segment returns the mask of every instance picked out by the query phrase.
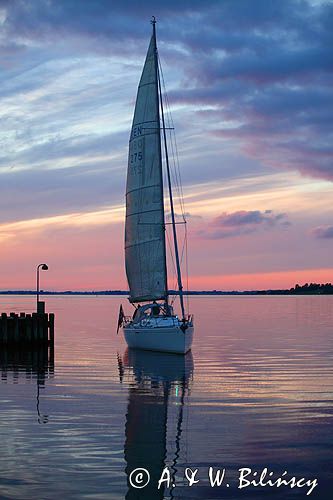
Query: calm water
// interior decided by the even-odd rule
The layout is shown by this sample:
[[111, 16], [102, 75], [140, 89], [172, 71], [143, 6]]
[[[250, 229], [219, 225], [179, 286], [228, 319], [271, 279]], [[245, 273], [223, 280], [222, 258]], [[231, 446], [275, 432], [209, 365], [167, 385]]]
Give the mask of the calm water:
[[[14, 353], [0, 350], [0, 499], [7, 499], [136, 499], [189, 498], [206, 500], [221, 498], [305, 498], [309, 487], [247, 487], [239, 490], [239, 469], [247, 467], [260, 473], [266, 466], [276, 479], [286, 470], [285, 477], [319, 481], [309, 498], [330, 499], [333, 485], [332, 471], [333, 297], [196, 297], [191, 300], [191, 308], [196, 320], [195, 340], [191, 354], [185, 356], [128, 352], [121, 335], [116, 335], [115, 328], [120, 300], [126, 305], [126, 299], [119, 297], [52, 297], [46, 297], [47, 309], [56, 313], [56, 337], [55, 352]], [[34, 297], [2, 297], [2, 311], [31, 311], [34, 305]], [[139, 466], [150, 471], [150, 482], [143, 490], [131, 487], [128, 480], [130, 473]], [[221, 487], [210, 487], [208, 472], [209, 466], [227, 470]], [[201, 481], [190, 488], [184, 476], [185, 467], [198, 470], [196, 478]], [[166, 465], [171, 477], [170, 488], [165, 482], [158, 491], [157, 483]]]

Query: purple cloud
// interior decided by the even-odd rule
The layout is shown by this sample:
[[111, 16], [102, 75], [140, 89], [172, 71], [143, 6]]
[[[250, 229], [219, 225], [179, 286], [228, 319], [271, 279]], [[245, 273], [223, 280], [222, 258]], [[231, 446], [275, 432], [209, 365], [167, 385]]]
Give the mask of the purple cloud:
[[[246, 156], [260, 161], [263, 165], [300, 171], [304, 175], [333, 180], [333, 120], [331, 110], [333, 103], [333, 54], [331, 48], [331, 24], [333, 17], [333, 5], [324, 3], [313, 5], [305, 1], [277, 2], [241, 2], [226, 2], [221, 5], [220, 14], [196, 39], [189, 31], [187, 42], [199, 55], [194, 66], [185, 60], [187, 79], [182, 89], [175, 89], [171, 97], [177, 102], [191, 104], [197, 109], [201, 119], [206, 119], [210, 125], [210, 133], [225, 141], [236, 141]], [[220, 18], [220, 37], [218, 33], [218, 22]], [[212, 109], [201, 110], [208, 106]]]
[[333, 225], [331, 226], [319, 226], [315, 228], [312, 229], [311, 233], [317, 238], [324, 239], [328, 239], [333, 238]]
[[284, 226], [290, 225], [290, 222], [286, 218], [286, 213], [274, 214], [273, 210], [258, 211], [260, 210], [250, 211], [241, 210], [231, 213], [224, 213], [212, 220], [204, 229], [197, 231], [197, 235], [200, 237], [210, 239], [220, 239], [237, 236], [244, 235], [255, 232], [262, 228], [266, 229], [275, 225]]

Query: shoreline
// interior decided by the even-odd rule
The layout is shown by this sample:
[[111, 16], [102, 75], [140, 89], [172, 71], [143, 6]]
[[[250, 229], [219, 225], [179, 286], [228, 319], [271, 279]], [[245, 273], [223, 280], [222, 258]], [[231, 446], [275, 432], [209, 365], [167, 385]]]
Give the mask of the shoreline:
[[[214, 290], [212, 291], [193, 291], [183, 292], [184, 295], [189, 296], [202, 296], [206, 295], [210, 296], [231, 295], [333, 295], [333, 290], [325, 291], [297, 291], [297, 292], [289, 290], [259, 290], [237, 291], [220, 291]], [[130, 293], [127, 291], [115, 290], [117, 291], [40, 291], [39, 295], [49, 296], [50, 295], [83, 296], [85, 295], [90, 296], [94, 295], [109, 296], [107, 295], [125, 296]], [[0, 291], [0, 295], [36, 295], [36, 291], [30, 290], [27, 291], [23, 290], [6, 290], [4, 291]], [[170, 290], [168, 295], [177, 295], [180, 293], [174, 290]]]

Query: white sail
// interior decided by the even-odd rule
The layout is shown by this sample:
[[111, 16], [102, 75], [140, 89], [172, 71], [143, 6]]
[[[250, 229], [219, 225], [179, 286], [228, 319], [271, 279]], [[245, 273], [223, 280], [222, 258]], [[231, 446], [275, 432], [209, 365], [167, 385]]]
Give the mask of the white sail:
[[151, 39], [139, 85], [129, 144], [129, 150], [126, 195], [125, 255], [127, 277], [130, 290], [130, 302], [137, 302], [161, 299], [166, 298], [167, 292], [164, 217], [162, 169], [161, 158], [158, 87], [156, 61], [156, 44], [154, 34]]

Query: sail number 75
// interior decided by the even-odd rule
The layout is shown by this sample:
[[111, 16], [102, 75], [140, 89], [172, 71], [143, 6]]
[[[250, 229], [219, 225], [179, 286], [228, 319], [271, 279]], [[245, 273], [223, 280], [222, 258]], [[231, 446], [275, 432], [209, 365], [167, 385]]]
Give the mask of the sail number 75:
[[137, 175], [142, 173], [143, 162], [144, 158], [144, 142], [143, 138], [139, 138], [135, 140], [133, 140], [130, 144], [129, 159], [129, 166], [130, 170], [133, 175]]
[[130, 155], [130, 163], [133, 164], [137, 163], [142, 161], [143, 157], [142, 151], [137, 151], [139, 152], [134, 152], [134, 153]]

